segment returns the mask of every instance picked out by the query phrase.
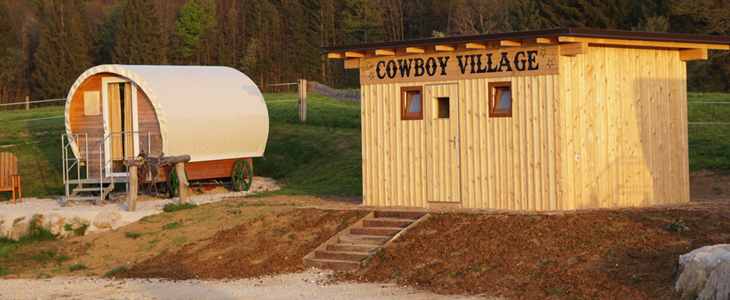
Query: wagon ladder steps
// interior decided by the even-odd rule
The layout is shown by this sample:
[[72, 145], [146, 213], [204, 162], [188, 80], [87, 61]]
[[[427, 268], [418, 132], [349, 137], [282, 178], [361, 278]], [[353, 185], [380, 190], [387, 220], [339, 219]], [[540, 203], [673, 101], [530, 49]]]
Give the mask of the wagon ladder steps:
[[114, 183], [122, 183], [128, 181], [124, 178], [114, 179], [113, 183], [111, 179], [106, 179], [102, 180], [96, 179], [68, 180], [66, 184], [69, 185], [75, 184], [77, 186], [71, 190], [71, 193], [61, 198], [66, 205], [76, 202], [91, 201], [98, 205], [102, 204], [102, 200], [106, 198], [108, 194], [114, 189]]
[[426, 218], [428, 214], [423, 211], [382, 210], [372, 212], [356, 223], [334, 236], [303, 258], [304, 267], [313, 267], [324, 269], [347, 271], [357, 270], [362, 267], [371, 256], [382, 248], [388, 245], [403, 232]]

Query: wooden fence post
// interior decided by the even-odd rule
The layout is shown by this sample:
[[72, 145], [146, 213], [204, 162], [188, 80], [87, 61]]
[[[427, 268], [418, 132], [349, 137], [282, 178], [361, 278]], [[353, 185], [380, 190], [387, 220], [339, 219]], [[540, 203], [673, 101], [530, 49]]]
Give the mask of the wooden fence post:
[[189, 184], [187, 180], [185, 175], [184, 164], [183, 162], [180, 162], [176, 164], [175, 169], [176, 169], [179, 180], [179, 203], [182, 204], [186, 203], [187, 199], [186, 198], [187, 191]]
[[26, 103], [26, 110], [29, 110], [29, 96], [27, 96], [25, 97]]
[[307, 80], [303, 79], [299, 79], [298, 82], [299, 105], [299, 117], [301, 122], [306, 123], [307, 99]]
[[129, 168], [129, 188], [127, 198], [127, 203], [128, 211], [135, 211], [138, 191], [138, 179], [137, 166], [132, 164]]

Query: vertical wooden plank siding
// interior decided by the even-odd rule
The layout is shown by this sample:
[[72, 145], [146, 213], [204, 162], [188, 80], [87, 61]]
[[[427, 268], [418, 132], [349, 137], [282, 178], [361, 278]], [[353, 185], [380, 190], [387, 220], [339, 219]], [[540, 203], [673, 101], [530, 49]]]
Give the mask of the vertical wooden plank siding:
[[[427, 207], [428, 194], [437, 193], [440, 199], [456, 193], [450, 189], [460, 188], [462, 207], [524, 210], [577, 209], [689, 202], [687, 146], [686, 67], [676, 50], [601, 46], [591, 45], [584, 54], [560, 57], [558, 75], [526, 76], [459, 80], [451, 101], [457, 101], [460, 185], [447, 186], [427, 182], [428, 168], [440, 168], [442, 174], [457, 166], [440, 163], [430, 165], [426, 147], [431, 138], [450, 139], [452, 134], [437, 126], [427, 131], [427, 121], [434, 110], [424, 110], [424, 120], [400, 120], [400, 87], [407, 86], [446, 83], [442, 82], [364, 85], [362, 98], [363, 162], [363, 192], [365, 204], [380, 206], [408, 206]], [[512, 84], [512, 117], [490, 118], [487, 103], [489, 82], [506, 82]], [[432, 89], [440, 94], [449, 93], [447, 85]]]
[[682, 167], [681, 171], [683, 176], [682, 181], [683, 191], [681, 195], [684, 196], [677, 202], [684, 202], [689, 201], [690, 197], [689, 180], [688, 148], [687, 98], [686, 62], [680, 61], [678, 73], [673, 83], [679, 85], [680, 99], [678, 99], [680, 108], [680, 123], [681, 141], [679, 141], [681, 151], [679, 155], [682, 161]]
[[[97, 74], [86, 79], [77, 90], [72, 97], [69, 114], [69, 119], [72, 133], [88, 133], [90, 177], [94, 177], [98, 176], [98, 172], [100, 148], [93, 147], [101, 142], [104, 136], [102, 120], [103, 109], [99, 115], [86, 116], [84, 112], [84, 92], [90, 92], [95, 91], [101, 93], [101, 77], [114, 76], [109, 74]], [[144, 92], [138, 88], [137, 91], [137, 98], [138, 110], [136, 118], [138, 119], [139, 131], [150, 133], [150, 147], [151, 151], [162, 150], [162, 143], [159, 122], [151, 102]], [[140, 149], [148, 149], [147, 144], [147, 136], [140, 134], [139, 139]], [[101, 109], [103, 99], [100, 93], [99, 102], [99, 106]], [[82, 144], [79, 151], [85, 151]], [[131, 128], [131, 124], [127, 124], [127, 127]], [[131, 110], [131, 105], [127, 108]], [[101, 148], [102, 154], [103, 156], [103, 148]]]
[[[561, 100], [565, 101], [564, 115], [559, 118], [561, 133], [566, 138], [561, 144], [566, 154], [566, 160], [561, 167], [566, 191], [559, 201], [563, 204], [575, 203], [574, 208], [582, 208], [647, 205], [689, 202], [686, 133], [686, 72], [684, 63], [680, 61], [677, 50], [618, 47], [603, 47], [591, 46], [586, 54], [561, 58]], [[580, 69], [584, 69], [587, 75], [582, 77]], [[580, 155], [580, 160], [575, 162], [574, 155]]]

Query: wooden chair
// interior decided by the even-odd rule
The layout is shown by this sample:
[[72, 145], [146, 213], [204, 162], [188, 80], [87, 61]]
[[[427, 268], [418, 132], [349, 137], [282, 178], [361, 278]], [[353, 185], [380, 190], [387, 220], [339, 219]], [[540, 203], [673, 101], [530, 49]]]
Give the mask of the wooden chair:
[[22, 204], [21, 183], [21, 176], [17, 170], [17, 157], [9, 152], [0, 152], [0, 192], [12, 191], [13, 195], [13, 203], [16, 204], [16, 197], [15, 195], [17, 190], [18, 195], [18, 199]]

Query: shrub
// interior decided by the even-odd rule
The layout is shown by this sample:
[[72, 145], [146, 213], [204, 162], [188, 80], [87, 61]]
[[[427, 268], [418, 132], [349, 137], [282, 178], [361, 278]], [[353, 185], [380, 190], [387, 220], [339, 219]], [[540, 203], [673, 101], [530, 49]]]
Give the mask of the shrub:
[[106, 273], [105, 276], [113, 276], [118, 274], [124, 271], [125, 271], [125, 267], [118, 267]]
[[168, 203], [170, 204], [166, 204], [163, 208], [163, 211], [168, 213], [183, 210], [189, 209], [193, 209], [198, 207], [198, 205], [194, 203]]
[[80, 270], [87, 269], [87, 267], [85, 265], [76, 263], [78, 264], [76, 264], [69, 267], [70, 272], [71, 271], [75, 271]]

